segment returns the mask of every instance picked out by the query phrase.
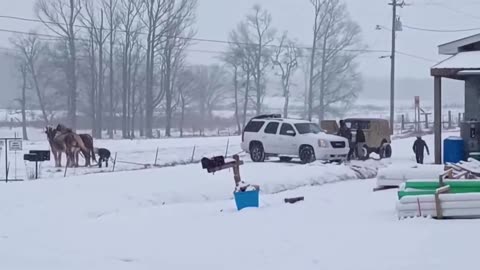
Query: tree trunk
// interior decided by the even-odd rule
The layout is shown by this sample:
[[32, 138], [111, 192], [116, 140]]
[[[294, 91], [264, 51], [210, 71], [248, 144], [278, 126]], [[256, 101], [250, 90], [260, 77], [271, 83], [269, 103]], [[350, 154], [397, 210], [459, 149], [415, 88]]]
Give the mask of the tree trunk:
[[69, 76], [70, 86], [69, 84], [70, 92], [70, 102], [68, 110], [68, 118], [72, 129], [76, 131], [77, 123], [77, 118], [76, 114], [77, 108], [77, 93], [76, 89], [77, 89], [76, 66], [76, 48], [73, 30], [73, 26], [72, 25], [71, 36], [69, 43], [69, 53], [70, 57], [69, 70]]
[[167, 56], [166, 63], [165, 77], [164, 84], [165, 89], [166, 107], [166, 121], [165, 134], [166, 138], [171, 136], [172, 118], [173, 111], [172, 106], [172, 102], [173, 96], [171, 84], [171, 61], [170, 63], [171, 58]]
[[256, 61], [256, 89], [257, 93], [256, 102], [256, 114], [260, 116], [262, 108], [262, 99], [261, 101], [262, 96], [261, 81], [262, 71], [260, 65], [261, 65], [262, 53], [262, 46], [263, 48], [262, 39], [260, 32], [259, 34], [258, 55]]
[[314, 96], [313, 94], [314, 76], [315, 59], [317, 42], [318, 24], [318, 16], [315, 17], [315, 22], [313, 40], [312, 48], [311, 52], [309, 76], [308, 101], [308, 120], [310, 121], [312, 120], [313, 112]]
[[103, 43], [104, 45], [103, 35], [104, 17], [103, 10], [101, 12], [101, 21], [99, 35], [99, 40], [98, 44], [99, 48], [99, 61], [98, 74], [99, 72], [98, 79], [98, 85], [97, 110], [97, 124], [95, 137], [98, 139], [102, 139], [103, 121], [103, 99], [104, 83], [103, 52]]
[[97, 135], [97, 128], [98, 128], [96, 119], [97, 115], [96, 105], [97, 99], [97, 94], [96, 87], [97, 83], [95, 77], [96, 79], [96, 69], [95, 50], [94, 46], [93, 37], [90, 43], [90, 65], [91, 83], [90, 88], [91, 86], [90, 94], [91, 112], [92, 134], [95, 138]]
[[22, 132], [23, 140], [28, 140], [27, 127], [26, 107], [26, 99], [27, 79], [27, 73], [25, 69], [23, 67], [22, 70], [22, 96], [21, 103], [22, 123]]
[[239, 109], [238, 107], [239, 103], [238, 98], [238, 68], [236, 65], [234, 68], [234, 89], [235, 107], [235, 117], [237, 125], [237, 130], [238, 134], [240, 134], [242, 130], [240, 123]]
[[289, 96], [288, 92], [285, 96], [285, 100], [284, 104], [283, 115], [284, 118], [288, 118], [288, 114], [289, 102]]
[[182, 95], [181, 100], [181, 111], [180, 128], [180, 137], [183, 137], [184, 119], [185, 113], [185, 106], [186, 108], [185, 99]]
[[147, 39], [147, 45], [146, 78], [145, 105], [145, 134], [147, 138], [153, 138], [153, 115], [154, 111], [153, 92], [153, 67], [154, 53], [154, 49], [152, 45], [154, 35], [149, 31]]
[[243, 128], [245, 128], [247, 116], [248, 106], [248, 99], [250, 84], [250, 71], [251, 70], [247, 69], [247, 75], [245, 93], [244, 99], [243, 114]]
[[36, 70], [32, 61], [32, 59], [29, 59], [29, 64], [30, 70], [35, 87], [40, 106], [42, 113], [43, 118], [45, 122], [45, 125], [49, 125], [49, 120], [46, 112], [45, 105], [44, 100], [43, 102], [42, 94], [40, 90], [40, 85], [39, 87], [38, 79], [36, 74]]
[[124, 50], [122, 68], [122, 101], [122, 136], [125, 140], [128, 137], [127, 132], [127, 101], [128, 83], [129, 85], [128, 78], [128, 47], [129, 49], [128, 33], [126, 33], [127, 39]]
[[327, 58], [326, 60], [327, 52], [326, 53], [327, 45], [327, 35], [325, 35], [323, 44], [322, 45], [322, 60], [321, 67], [320, 88], [319, 109], [318, 113], [319, 121], [320, 123], [323, 119], [324, 121], [325, 107], [325, 80], [326, 64]]

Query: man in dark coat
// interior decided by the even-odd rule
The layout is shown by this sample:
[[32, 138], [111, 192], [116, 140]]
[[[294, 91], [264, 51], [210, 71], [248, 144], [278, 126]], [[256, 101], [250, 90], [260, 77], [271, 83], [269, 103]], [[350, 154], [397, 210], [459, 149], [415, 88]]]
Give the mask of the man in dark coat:
[[349, 146], [350, 149], [348, 153], [347, 160], [350, 160], [352, 155], [354, 151], [354, 146], [352, 140], [352, 133], [350, 129], [350, 128], [347, 127], [344, 120], [340, 120], [340, 127], [338, 132], [337, 135], [345, 138], [348, 140]]
[[417, 163], [419, 164], [423, 164], [424, 158], [424, 152], [426, 148], [426, 150], [428, 155], [430, 155], [429, 150], [429, 149], [426, 143], [421, 137], [422, 136], [417, 136], [417, 138], [413, 145], [413, 150], [415, 154]]

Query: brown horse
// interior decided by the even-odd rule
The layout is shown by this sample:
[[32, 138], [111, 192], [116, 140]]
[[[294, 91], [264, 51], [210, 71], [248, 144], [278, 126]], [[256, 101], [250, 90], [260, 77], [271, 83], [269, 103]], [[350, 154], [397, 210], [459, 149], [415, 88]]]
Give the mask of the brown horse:
[[72, 129], [68, 128], [61, 124], [59, 124], [56, 129], [58, 137], [64, 139], [66, 143], [67, 147], [67, 156], [70, 155], [70, 160], [74, 160], [74, 165], [78, 167], [78, 159], [80, 151], [85, 158], [86, 163], [85, 166], [90, 166], [90, 156], [93, 151], [93, 138], [87, 138], [87, 144], [91, 147], [87, 148], [85, 143], [81, 136], [73, 132]]
[[[65, 142], [62, 141], [57, 139], [57, 141], [55, 138], [57, 134], [57, 131], [51, 127], [46, 127], [45, 130], [49, 144], [50, 144], [51, 151], [53, 155], [55, 162], [55, 166], [58, 167], [62, 167], [61, 163], [61, 159], [62, 153], [66, 153], [66, 149], [67, 149]], [[68, 162], [68, 154], [67, 156], [67, 164]]]
[[[94, 150], [94, 144], [92, 136], [88, 134], [79, 134], [79, 135], [90, 154], [93, 162], [97, 163], [97, 162]], [[86, 160], [86, 165], [84, 166], [87, 166], [87, 162]]]
[[[61, 133], [64, 134], [69, 133], [74, 135], [76, 140], [80, 139], [83, 143], [84, 146], [86, 150], [82, 149], [80, 149], [85, 159], [85, 166], [89, 166], [91, 165], [90, 161], [90, 157], [91, 157], [93, 162], [97, 163], [96, 157], [94, 151], [94, 145], [92, 136], [88, 134], [80, 134], [78, 135], [74, 133], [72, 129], [68, 128], [61, 124], [58, 124], [56, 130]], [[75, 157], [77, 164], [78, 162], [78, 156], [80, 153], [80, 151], [76, 151], [75, 153]]]

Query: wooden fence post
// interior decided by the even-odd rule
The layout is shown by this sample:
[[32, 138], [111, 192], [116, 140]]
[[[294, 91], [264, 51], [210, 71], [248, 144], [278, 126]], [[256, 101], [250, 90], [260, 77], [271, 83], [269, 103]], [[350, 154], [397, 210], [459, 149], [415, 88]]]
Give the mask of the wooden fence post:
[[192, 152], [191, 162], [192, 164], [194, 160], [195, 150], [196, 152], [196, 147], [195, 145]]
[[225, 159], [228, 155], [229, 145], [229, 139], [228, 137], [227, 144], [225, 154]]
[[155, 167], [157, 164], [159, 150], [159, 147], [157, 147], [155, 160], [154, 165]]
[[402, 132], [405, 128], [405, 116], [403, 113], [401, 116], [401, 130]]
[[115, 170], [117, 159], [117, 151], [115, 154], [115, 159], [114, 157], [112, 172], [116, 171]]

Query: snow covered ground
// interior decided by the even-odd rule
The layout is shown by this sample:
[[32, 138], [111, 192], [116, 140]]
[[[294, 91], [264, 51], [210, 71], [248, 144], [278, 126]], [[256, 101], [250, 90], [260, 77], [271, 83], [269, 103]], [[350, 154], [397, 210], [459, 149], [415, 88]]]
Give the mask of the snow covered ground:
[[[395, 213], [396, 191], [371, 192], [376, 184], [375, 179], [350, 181], [357, 178], [355, 172], [345, 165], [326, 165], [319, 163], [305, 165], [270, 162], [258, 164], [248, 162], [240, 169], [243, 180], [261, 185], [260, 208], [236, 211], [232, 196], [234, 185], [232, 171], [223, 171], [212, 175], [202, 170], [199, 164], [147, 170], [71, 176], [64, 179], [55, 178], [15, 183], [0, 183], [0, 269], [18, 270], [37, 269], [180, 269], [357, 269], [361, 270], [392, 269], [476, 269], [475, 246], [480, 239], [476, 231], [480, 221], [471, 220], [440, 221], [425, 219], [398, 220]], [[161, 162], [183, 156], [181, 149], [194, 145], [203, 145], [207, 154], [224, 153], [226, 138], [203, 138], [201, 139], [100, 142], [108, 146], [120, 149], [128, 156], [150, 160], [150, 153], [142, 155], [142, 151], [161, 144], [167, 149]], [[411, 148], [414, 138], [393, 141], [394, 156], [391, 160], [358, 162], [353, 165], [370, 167], [405, 166], [415, 164]], [[292, 205], [284, 204], [283, 198], [305, 196], [305, 201]], [[239, 143], [239, 137], [231, 137], [232, 154]], [[426, 141], [433, 149], [433, 137], [425, 136]], [[433, 162], [433, 156], [427, 156], [427, 162]]]
[[[95, 140], [95, 147], [101, 147], [109, 149], [112, 153], [112, 159], [117, 153], [117, 162], [115, 167], [115, 171], [123, 171], [143, 169], [155, 165], [165, 166], [188, 163], [193, 161], [197, 162], [206, 155], [231, 155], [240, 152], [240, 137], [213, 137], [203, 138], [199, 137], [179, 139], [181, 138], [144, 140]], [[9, 151], [8, 156], [10, 165], [9, 178], [19, 178], [26, 179], [28, 174], [34, 169], [34, 164], [28, 164], [23, 161], [23, 154], [31, 150], [49, 150], [49, 145], [43, 132], [38, 129], [29, 129], [30, 141], [24, 142], [24, 151], [16, 153]], [[50, 162], [41, 163], [41, 178], [64, 177], [64, 169], [58, 169], [54, 167], [53, 155]], [[103, 172], [111, 172], [113, 168], [110, 161], [110, 168], [76, 168], [67, 170], [67, 175], [71, 176]], [[0, 178], [5, 180], [5, 152], [0, 150]], [[21, 133], [17, 130], [0, 129], [0, 137], [14, 137], [16, 132]], [[84, 165], [84, 159], [80, 157], [80, 165]], [[65, 157], [63, 154], [63, 161], [62, 165], [65, 165]]]

